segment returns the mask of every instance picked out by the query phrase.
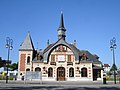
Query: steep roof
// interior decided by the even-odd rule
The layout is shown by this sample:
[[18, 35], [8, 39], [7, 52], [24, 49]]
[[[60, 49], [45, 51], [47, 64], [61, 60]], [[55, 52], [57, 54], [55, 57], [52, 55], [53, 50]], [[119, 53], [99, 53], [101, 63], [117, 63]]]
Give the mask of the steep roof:
[[57, 29], [60, 30], [66, 31], [66, 30], [64, 26], [63, 13], [61, 13], [60, 24], [59, 28]]
[[99, 61], [99, 57], [97, 55], [93, 54], [92, 55], [89, 51], [85, 50], [80, 50], [80, 55], [81, 57], [83, 53], [87, 55], [87, 60], [86, 61], [84, 60], [79, 61], [82, 62], [92, 62], [94, 64], [101, 64], [101, 61]]
[[75, 47], [74, 46], [69, 44], [62, 38], [60, 39], [56, 42], [57, 43], [51, 44], [45, 49], [43, 53], [44, 55], [44, 61], [47, 62], [49, 54], [50, 54], [53, 49], [59, 45], [61, 45], [61, 44], [66, 46], [70, 48], [73, 52], [75, 56], [75, 60], [79, 60], [79, 50]]
[[18, 50], [34, 50], [34, 48], [33, 43], [31, 38], [30, 33], [28, 33], [25, 39], [20, 46], [20, 49]]

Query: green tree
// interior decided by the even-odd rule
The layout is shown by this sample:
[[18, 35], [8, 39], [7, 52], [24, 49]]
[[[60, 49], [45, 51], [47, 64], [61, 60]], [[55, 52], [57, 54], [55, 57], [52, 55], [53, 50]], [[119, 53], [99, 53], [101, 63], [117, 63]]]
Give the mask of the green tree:
[[110, 71], [114, 71], [114, 68], [117, 72], [117, 66], [114, 64], [113, 64], [110, 70]]
[[0, 56], [0, 67], [2, 67], [3, 66], [2, 59]]
[[15, 70], [18, 69], [18, 63], [12, 63], [14, 64], [10, 64], [9, 67], [13, 72]]
[[0, 59], [0, 67], [4, 67], [6, 64], [6, 60], [2, 60], [1, 56]]

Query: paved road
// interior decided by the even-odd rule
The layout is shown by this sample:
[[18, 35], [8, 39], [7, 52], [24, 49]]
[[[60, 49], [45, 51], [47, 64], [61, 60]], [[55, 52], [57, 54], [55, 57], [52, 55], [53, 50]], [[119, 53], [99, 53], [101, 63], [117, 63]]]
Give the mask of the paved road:
[[107, 82], [107, 84], [103, 84], [103, 83], [99, 81], [89, 82], [71, 81], [72, 82], [68, 81], [54, 81], [50, 82], [50, 81], [45, 82], [45, 81], [41, 83], [42, 82], [35, 81], [37, 82], [33, 81], [25, 81], [27, 82], [21, 81], [9, 81], [7, 85], [5, 82], [6, 81], [0, 81], [0, 90], [98, 90], [96, 89], [103, 90], [120, 90], [120, 85], [118, 81], [117, 84], [113, 84], [115, 83], [111, 81], [112, 82]]

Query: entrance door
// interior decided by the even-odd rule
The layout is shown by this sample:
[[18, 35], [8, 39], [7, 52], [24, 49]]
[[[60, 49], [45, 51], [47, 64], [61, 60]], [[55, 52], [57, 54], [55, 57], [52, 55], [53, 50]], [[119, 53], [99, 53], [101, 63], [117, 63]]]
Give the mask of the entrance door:
[[95, 69], [93, 69], [93, 80], [97, 80], [97, 70]]
[[57, 80], [60, 81], [64, 81], [65, 79], [65, 68], [63, 67], [58, 67], [57, 70]]

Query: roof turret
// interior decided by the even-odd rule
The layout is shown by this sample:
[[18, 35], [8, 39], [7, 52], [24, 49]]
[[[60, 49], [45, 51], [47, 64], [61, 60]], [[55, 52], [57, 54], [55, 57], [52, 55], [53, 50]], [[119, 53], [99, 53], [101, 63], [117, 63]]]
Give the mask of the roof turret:
[[30, 33], [28, 33], [25, 39], [20, 46], [20, 49], [18, 50], [34, 50], [34, 48], [33, 43], [31, 38]]
[[58, 30], [58, 39], [64, 38], [63, 39], [65, 40], [66, 35], [65, 34], [66, 28], [65, 30], [64, 24], [63, 15], [62, 11], [61, 13], [60, 24]]

